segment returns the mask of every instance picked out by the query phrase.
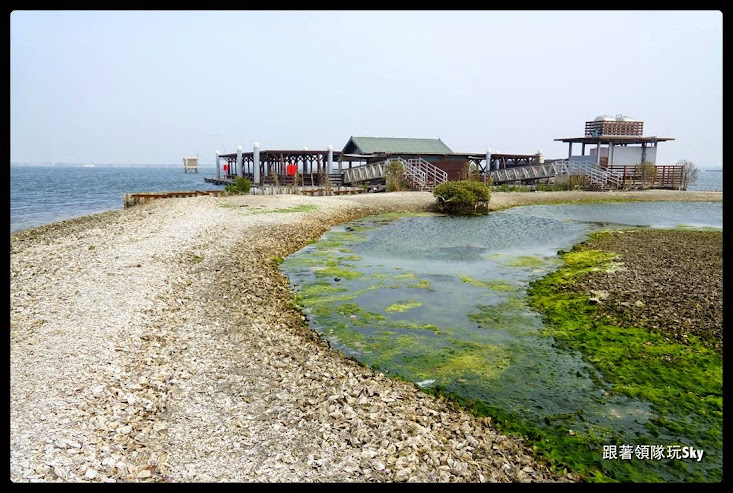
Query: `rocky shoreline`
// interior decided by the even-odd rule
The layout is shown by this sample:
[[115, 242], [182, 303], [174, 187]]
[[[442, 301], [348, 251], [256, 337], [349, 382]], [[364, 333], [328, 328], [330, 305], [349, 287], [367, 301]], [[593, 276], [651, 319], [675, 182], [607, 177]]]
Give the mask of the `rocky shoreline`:
[[[291, 304], [288, 282], [274, 267], [271, 258], [284, 256], [309, 243], [335, 224], [373, 213], [425, 211], [434, 203], [430, 193], [405, 193], [336, 197], [270, 196], [202, 197], [163, 200], [122, 211], [112, 211], [11, 234], [11, 481], [244, 481], [577, 481], [576, 475], [553, 472], [532, 458], [532, 451], [518, 438], [499, 434], [488, 420], [473, 417], [440, 398], [421, 393], [412, 383], [387, 378], [333, 351], [312, 332]], [[531, 194], [492, 194], [492, 208], [504, 208], [521, 202], [542, 203], [542, 191]], [[663, 192], [661, 196], [641, 195], [652, 200], [722, 200], [721, 193]], [[593, 200], [593, 196], [548, 192], [545, 201]], [[289, 212], [302, 206], [316, 206], [316, 210]]]
[[691, 335], [697, 337], [705, 345], [722, 353], [723, 339], [723, 232], [719, 231], [651, 230], [613, 231], [585, 243], [584, 248], [611, 251], [618, 255], [625, 268], [612, 274], [603, 272], [590, 274], [578, 282], [574, 289], [602, 294], [598, 302], [600, 317], [611, 317], [618, 325], [643, 327], [655, 331], [684, 344]]

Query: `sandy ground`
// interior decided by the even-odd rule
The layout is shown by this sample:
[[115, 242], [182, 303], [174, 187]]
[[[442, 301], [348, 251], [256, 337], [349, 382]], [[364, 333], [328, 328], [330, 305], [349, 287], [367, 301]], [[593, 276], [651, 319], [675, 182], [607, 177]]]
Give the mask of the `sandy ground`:
[[[473, 417], [403, 381], [389, 379], [327, 348], [290, 305], [288, 283], [271, 264], [271, 257], [287, 255], [315, 239], [334, 224], [377, 212], [426, 210], [435, 202], [428, 192], [331, 197], [273, 196], [203, 197], [163, 200], [121, 211], [112, 211], [11, 234], [11, 334], [10, 480], [19, 481], [574, 481], [575, 476], [552, 472], [537, 462], [521, 439], [498, 434], [489, 421]], [[656, 200], [722, 200], [722, 193], [658, 192], [629, 193], [548, 192], [492, 194], [492, 209], [519, 204], [620, 196]], [[283, 212], [287, 208], [307, 203], [318, 207], [312, 212]]]

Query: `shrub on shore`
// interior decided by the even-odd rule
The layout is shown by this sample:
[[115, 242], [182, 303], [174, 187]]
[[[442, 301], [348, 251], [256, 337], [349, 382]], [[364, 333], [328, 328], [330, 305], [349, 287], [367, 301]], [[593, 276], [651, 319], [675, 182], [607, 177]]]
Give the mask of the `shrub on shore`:
[[385, 169], [386, 181], [386, 192], [402, 191], [409, 188], [405, 178], [405, 171], [403, 165], [398, 161], [390, 161]]
[[441, 184], [436, 187], [433, 193], [438, 202], [438, 209], [442, 212], [453, 214], [487, 214], [490, 197], [490, 190], [484, 183], [475, 181], [449, 181]]
[[230, 184], [226, 185], [225, 190], [228, 194], [249, 194], [251, 187], [251, 183], [249, 179], [243, 177], [237, 176], [234, 180], [234, 185]]

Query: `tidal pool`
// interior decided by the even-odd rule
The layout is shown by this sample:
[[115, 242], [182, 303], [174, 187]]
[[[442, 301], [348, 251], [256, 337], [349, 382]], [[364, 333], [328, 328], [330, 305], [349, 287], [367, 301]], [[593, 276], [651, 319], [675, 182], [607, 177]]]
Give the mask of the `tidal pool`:
[[[279, 267], [289, 278], [311, 326], [339, 350], [369, 366], [417, 383], [428, 391], [440, 392], [480, 404], [488, 414], [524, 422], [541, 433], [579, 437], [562, 445], [592, 449], [592, 455], [601, 461], [602, 445], [644, 444], [697, 446], [694, 437], [656, 431], [650, 437], [648, 423], [657, 417], [648, 402], [610, 392], [611, 385], [576, 351], [565, 349], [543, 331], [542, 317], [528, 306], [526, 289], [530, 282], [559, 267], [558, 250], [570, 248], [595, 230], [622, 227], [722, 227], [722, 202], [632, 202], [624, 203], [523, 206], [478, 217], [451, 217], [432, 214], [371, 216], [334, 227], [318, 241], [287, 257]], [[603, 468], [616, 480], [685, 480], [709, 477], [708, 471], [722, 467], [722, 450], [707, 450], [703, 462], [637, 460], [631, 468], [606, 462]], [[556, 456], [571, 466], [577, 454], [567, 450]]]

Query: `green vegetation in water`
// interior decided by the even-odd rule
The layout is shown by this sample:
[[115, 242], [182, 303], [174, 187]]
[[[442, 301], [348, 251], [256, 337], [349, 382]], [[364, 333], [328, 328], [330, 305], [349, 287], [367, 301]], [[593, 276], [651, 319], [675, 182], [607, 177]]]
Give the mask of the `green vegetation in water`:
[[347, 243], [351, 244], [366, 241], [365, 236], [354, 232], [350, 232], [346, 231], [342, 232], [335, 232], [333, 231], [328, 233], [321, 239], [313, 243], [314, 248], [320, 250], [332, 248], [335, 249], [339, 249], [344, 248]]
[[416, 275], [413, 273], [404, 273], [406, 274], [401, 274], [394, 276], [395, 281], [396, 280], [411, 280], [416, 278]]
[[430, 281], [426, 280], [421, 280], [417, 283], [413, 284], [408, 284], [407, 287], [410, 288], [419, 289], [423, 289], [431, 291], [435, 291], [434, 290], [431, 286]]
[[314, 274], [318, 277], [328, 277], [346, 279], [355, 279], [363, 277], [363, 273], [355, 270], [348, 270], [344, 268], [333, 265], [315, 271]]
[[408, 310], [422, 306], [422, 303], [414, 300], [410, 300], [406, 301], [402, 301], [392, 304], [384, 310], [389, 313], [392, 312], [404, 312]]
[[383, 284], [378, 284], [366, 287], [360, 290], [350, 291], [346, 287], [336, 286], [322, 282], [320, 283], [312, 283], [302, 287], [295, 296], [299, 305], [309, 306], [313, 314], [322, 317], [332, 315], [337, 308], [336, 303], [348, 301], [352, 301], [362, 294], [383, 287]]
[[543, 266], [544, 262], [539, 258], [535, 256], [520, 256], [508, 260], [505, 262], [503, 262], [503, 265], [514, 267], [531, 267], [531, 268]]
[[441, 334], [442, 332], [437, 326], [430, 324], [426, 324], [416, 321], [408, 321], [399, 320], [395, 321], [390, 321], [383, 324], [384, 326], [402, 329], [415, 330], [426, 330], [431, 331], [437, 334]]
[[270, 259], [270, 264], [275, 270], [282, 263], [284, 259], [282, 257], [278, 256], [270, 256], [269, 261]]
[[511, 283], [504, 281], [498, 280], [482, 281], [474, 279], [468, 276], [461, 276], [460, 278], [462, 282], [467, 283], [473, 286], [478, 287], [485, 287], [497, 291], [516, 291], [520, 289], [520, 287]]
[[496, 379], [510, 366], [510, 356], [502, 349], [496, 346], [452, 339], [453, 344], [438, 350], [422, 351], [403, 357], [401, 362], [407, 373], [412, 373], [416, 379], [434, 379], [438, 387], [457, 380], [474, 380], [478, 379], [482, 381]]
[[469, 313], [468, 318], [476, 323], [479, 328], [497, 330], [511, 330], [514, 335], [520, 335], [524, 332], [528, 335], [536, 335], [536, 331], [525, 329], [527, 318], [532, 313], [526, 311], [526, 305], [521, 298], [511, 298], [506, 301], [491, 306], [485, 305], [480, 305], [477, 312]]
[[[612, 392], [648, 401], [656, 417], [645, 425], [651, 438], [637, 438], [634, 444], [657, 444], [659, 435], [680, 437], [680, 441], [663, 445], [679, 444], [705, 450], [708, 461], [722, 453], [722, 358], [718, 353], [705, 347], [691, 336], [688, 344], [679, 344], [649, 330], [634, 327], [622, 328], [614, 325], [606, 318], [597, 317], [597, 307], [588, 303], [587, 295], [571, 290], [575, 280], [589, 272], [613, 269], [614, 253], [576, 247], [561, 256], [566, 264], [560, 269], [533, 283], [529, 291], [532, 306], [544, 314], [547, 324], [542, 335], [551, 336], [569, 348], [580, 351], [588, 363], [592, 364], [612, 386]], [[680, 477], [687, 481], [721, 481], [723, 468], [703, 469], [681, 460], [661, 462], [600, 460], [602, 445], [612, 443], [629, 443], [628, 438], [612, 442], [606, 437], [583, 435], [577, 444], [560, 431], [556, 433], [543, 432], [539, 447], [545, 456], [568, 465], [591, 480], [604, 481], [666, 481]]]

